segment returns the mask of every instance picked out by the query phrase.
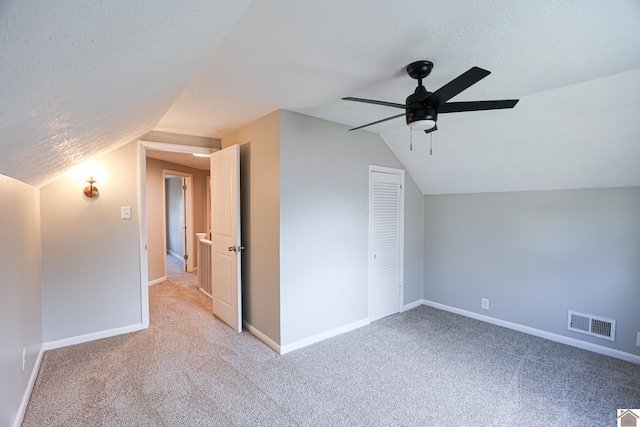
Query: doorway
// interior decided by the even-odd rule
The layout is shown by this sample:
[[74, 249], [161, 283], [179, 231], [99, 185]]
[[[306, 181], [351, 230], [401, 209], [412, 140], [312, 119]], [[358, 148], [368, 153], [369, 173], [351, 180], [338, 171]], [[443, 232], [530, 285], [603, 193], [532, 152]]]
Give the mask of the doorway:
[[[183, 262], [183, 271], [194, 272], [195, 258], [193, 240], [195, 235], [193, 213], [193, 174], [163, 169], [164, 192], [164, 217], [165, 221], [164, 232], [165, 253], [172, 255]], [[165, 278], [166, 276], [166, 264], [165, 266]]]
[[[209, 155], [218, 149], [205, 147], [139, 140], [139, 204], [140, 270], [140, 286], [141, 322], [144, 328], [149, 327], [149, 286], [166, 280], [167, 261], [165, 241], [164, 190], [164, 170], [172, 172], [193, 173], [192, 190], [193, 188], [192, 208], [198, 215], [192, 228], [195, 232], [206, 232], [206, 223], [204, 211], [206, 180], [209, 174]], [[194, 254], [191, 258], [195, 266], [197, 258]], [[195, 154], [208, 157], [196, 157]], [[191, 236], [194, 243], [196, 236]]]
[[404, 241], [404, 170], [390, 168], [378, 166], [370, 166], [369, 171], [369, 319], [373, 321], [401, 311], [403, 299]]

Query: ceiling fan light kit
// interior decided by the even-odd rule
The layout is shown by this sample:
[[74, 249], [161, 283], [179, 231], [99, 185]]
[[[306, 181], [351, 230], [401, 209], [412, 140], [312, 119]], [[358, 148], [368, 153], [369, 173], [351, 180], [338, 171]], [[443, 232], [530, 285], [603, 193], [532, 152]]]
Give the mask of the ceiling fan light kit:
[[409, 76], [418, 81], [418, 85], [413, 93], [406, 98], [405, 104], [351, 97], [341, 98], [345, 100], [373, 104], [404, 109], [405, 113], [396, 115], [357, 127], [349, 130], [356, 130], [404, 116], [407, 124], [413, 130], [421, 130], [428, 134], [437, 130], [436, 122], [438, 114], [471, 111], [476, 111], [513, 108], [517, 103], [518, 99], [504, 100], [460, 102], [446, 102], [490, 74], [490, 72], [478, 67], [473, 67], [434, 92], [430, 92], [422, 85], [422, 80], [430, 74], [433, 68], [433, 63], [429, 61], [417, 61], [407, 65], [406, 70]]
[[412, 130], [417, 130], [419, 131], [432, 129], [436, 124], [435, 120], [428, 119], [424, 119], [422, 120], [415, 120], [409, 123], [408, 124]]

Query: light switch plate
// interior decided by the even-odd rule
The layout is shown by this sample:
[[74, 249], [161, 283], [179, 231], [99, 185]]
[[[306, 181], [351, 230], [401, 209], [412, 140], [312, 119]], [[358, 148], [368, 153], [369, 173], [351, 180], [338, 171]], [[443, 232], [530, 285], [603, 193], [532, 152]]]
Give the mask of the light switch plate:
[[640, 332], [637, 332], [637, 344], [636, 344], [639, 348], [640, 346]]
[[121, 219], [126, 220], [130, 220], [131, 218], [131, 207], [121, 207]]

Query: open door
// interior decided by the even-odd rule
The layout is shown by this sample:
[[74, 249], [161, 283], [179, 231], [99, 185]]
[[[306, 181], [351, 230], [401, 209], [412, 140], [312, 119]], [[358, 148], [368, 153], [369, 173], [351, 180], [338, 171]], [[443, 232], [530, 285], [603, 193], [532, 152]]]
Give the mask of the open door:
[[239, 145], [235, 145], [216, 152], [211, 155], [211, 225], [212, 229], [211, 234], [212, 247], [211, 251], [212, 263], [212, 313], [240, 333], [242, 329], [241, 269], [241, 241], [240, 218], [239, 177]]

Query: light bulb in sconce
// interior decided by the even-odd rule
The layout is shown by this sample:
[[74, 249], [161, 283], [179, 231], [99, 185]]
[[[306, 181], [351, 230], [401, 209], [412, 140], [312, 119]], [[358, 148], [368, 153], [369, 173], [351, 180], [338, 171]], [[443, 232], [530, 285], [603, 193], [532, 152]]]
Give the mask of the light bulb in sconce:
[[90, 176], [88, 180], [86, 180], [90, 185], [85, 187], [83, 191], [84, 195], [89, 198], [97, 197], [99, 195], [99, 191], [97, 187], [93, 185], [93, 184], [98, 181], [94, 180], [93, 176]]
[[95, 184], [97, 182], [105, 183], [105, 171], [103, 166], [94, 160], [90, 160], [74, 167], [72, 171], [74, 179], [80, 182], [90, 184], [83, 187], [83, 194], [90, 199], [99, 196], [99, 191]]

